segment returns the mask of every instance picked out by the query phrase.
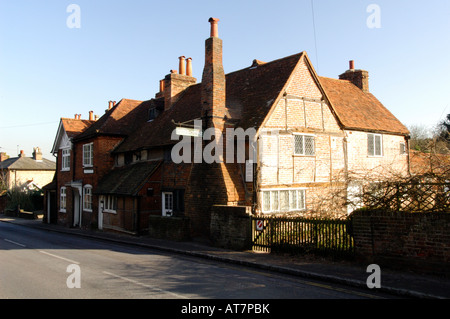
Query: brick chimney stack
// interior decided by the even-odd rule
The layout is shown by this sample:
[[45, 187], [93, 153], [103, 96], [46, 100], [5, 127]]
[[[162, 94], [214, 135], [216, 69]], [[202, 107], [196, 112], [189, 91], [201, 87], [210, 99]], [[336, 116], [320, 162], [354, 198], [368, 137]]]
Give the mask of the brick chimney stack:
[[339, 76], [339, 79], [343, 80], [347, 80], [351, 82], [356, 86], [360, 88], [363, 92], [368, 93], [369, 91], [369, 75], [368, 71], [357, 69], [355, 69], [355, 63], [352, 59], [349, 63], [349, 70]]
[[226, 111], [226, 83], [222, 60], [222, 51], [223, 45], [222, 41], [218, 36], [218, 23], [219, 19], [215, 18], [210, 18], [209, 21], [211, 24], [211, 30], [210, 37], [205, 42], [205, 63], [202, 78], [202, 90], [201, 99], [203, 115], [206, 121], [205, 127], [217, 126], [223, 128]]
[[34, 160], [39, 162], [42, 161], [43, 157], [42, 156], [42, 152], [39, 147], [35, 147], [33, 150], [33, 158]]
[[[163, 82], [160, 82], [160, 92], [155, 95], [155, 98], [164, 97], [164, 110], [170, 109], [174, 103], [176, 103], [186, 88], [196, 83], [196, 78], [186, 74], [186, 65], [185, 56], [179, 56], [179, 70], [170, 70], [169, 74], [165, 76]], [[189, 72], [192, 73], [192, 71]]]

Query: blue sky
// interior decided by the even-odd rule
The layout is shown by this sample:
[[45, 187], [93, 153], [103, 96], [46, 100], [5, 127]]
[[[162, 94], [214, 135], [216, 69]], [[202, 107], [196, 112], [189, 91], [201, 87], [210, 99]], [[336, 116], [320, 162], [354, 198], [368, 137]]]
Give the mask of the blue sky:
[[[30, 156], [34, 146], [41, 146], [45, 157], [52, 159], [51, 151], [60, 117], [72, 118], [76, 112], [87, 118], [90, 110], [99, 115], [103, 115], [109, 100], [118, 101], [123, 98], [146, 100], [152, 98], [158, 90], [159, 81], [172, 69], [178, 69], [178, 56], [192, 57], [194, 75], [200, 82], [204, 58], [204, 41], [209, 35], [209, 17], [219, 17], [219, 35], [224, 41], [224, 67], [226, 73], [250, 66], [253, 59], [270, 61], [303, 51], [307, 52], [319, 75], [336, 78], [348, 68], [348, 60], [354, 59], [357, 67], [369, 71], [371, 92], [405, 125], [423, 125], [431, 127], [450, 113], [450, 2], [445, 0], [414, 1], [398, 0], [341, 0], [251, 0], [165, 1], [141, 0], [0, 0], [0, 150], [14, 157], [21, 148]], [[69, 28], [66, 22], [71, 13], [66, 10], [71, 3], [80, 7], [80, 28]], [[380, 9], [380, 28], [369, 28], [367, 21], [376, 12], [367, 10], [372, 3]]]

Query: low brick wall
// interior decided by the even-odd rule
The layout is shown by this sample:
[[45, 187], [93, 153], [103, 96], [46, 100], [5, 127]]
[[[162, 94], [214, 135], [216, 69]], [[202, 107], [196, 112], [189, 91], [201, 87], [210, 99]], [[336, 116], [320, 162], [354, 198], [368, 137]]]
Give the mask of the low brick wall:
[[153, 238], [174, 240], [175, 241], [185, 241], [190, 239], [190, 222], [189, 218], [177, 217], [150, 216], [149, 216], [149, 221], [148, 236]]
[[251, 241], [251, 220], [250, 215], [251, 211], [251, 207], [247, 206], [236, 206], [214, 205], [211, 212], [210, 237], [214, 245], [220, 247], [238, 250], [242, 250], [251, 249], [252, 244]]
[[450, 275], [450, 213], [417, 213], [370, 211], [358, 211], [352, 214], [353, 222], [353, 232], [356, 257], [369, 262], [373, 262], [393, 268], [399, 268], [438, 274], [448, 276]]

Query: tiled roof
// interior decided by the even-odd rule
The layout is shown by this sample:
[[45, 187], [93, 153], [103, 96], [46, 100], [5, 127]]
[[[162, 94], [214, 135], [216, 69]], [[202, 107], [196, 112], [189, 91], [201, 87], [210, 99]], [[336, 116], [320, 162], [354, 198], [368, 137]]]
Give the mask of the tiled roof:
[[[267, 63], [258, 64], [226, 75], [226, 102], [229, 118], [236, 121], [237, 125], [245, 129], [252, 127], [258, 128], [264, 120], [276, 99], [284, 87], [303, 53], [301, 53]], [[181, 97], [169, 110], [165, 111], [152, 121], [148, 123], [146, 115], [137, 119], [136, 130], [116, 148], [114, 152], [123, 152], [157, 146], [173, 144], [178, 141], [171, 141], [171, 135], [176, 126], [173, 122], [182, 123], [201, 118], [201, 84], [197, 84], [187, 88]]]
[[375, 131], [406, 135], [410, 135], [408, 129], [387, 109], [381, 103], [375, 96], [370, 93], [365, 93], [352, 83], [346, 80], [341, 80], [324, 77], [319, 77], [319, 80], [332, 105], [333, 109], [344, 128], [349, 129]]
[[[244, 129], [253, 127], [258, 129], [261, 125], [288, 82], [301, 58], [307, 54], [303, 52], [267, 63], [256, 61], [249, 67], [226, 75], [226, 90], [227, 120]], [[405, 126], [370, 93], [365, 93], [349, 81], [322, 77], [318, 77], [320, 85], [330, 101], [334, 112], [343, 128], [348, 129], [372, 131], [408, 135], [409, 132]], [[170, 109], [163, 112], [153, 121], [148, 122], [147, 112], [150, 105], [163, 103], [162, 99], [146, 101], [139, 105], [133, 104], [136, 115], [134, 116], [136, 120], [128, 137], [113, 151], [124, 152], [177, 143], [171, 139], [171, 135], [176, 126], [173, 122], [194, 124], [192, 121], [201, 117], [201, 83], [188, 87], [180, 98]], [[89, 128], [82, 136], [97, 128], [99, 122]]]
[[140, 189], [147, 180], [160, 165], [161, 161], [153, 161], [149, 162], [142, 162], [123, 167], [115, 168], [103, 177], [94, 191], [95, 194], [106, 195], [128, 195], [135, 196]]
[[107, 135], [124, 136], [130, 133], [136, 120], [136, 107], [142, 103], [142, 101], [127, 99], [123, 99], [109, 110], [101, 117], [80, 134], [75, 137], [75, 140], [79, 140], [89, 138], [98, 135]]
[[410, 150], [410, 159], [411, 173], [414, 175], [419, 175], [433, 173], [442, 175], [443, 178], [449, 176], [450, 172], [450, 154], [445, 154], [425, 153], [413, 150]]
[[43, 170], [47, 171], [56, 170], [56, 163], [47, 159], [43, 158], [42, 161], [37, 161], [32, 158], [28, 157], [13, 157], [15, 158], [10, 158], [0, 162], [0, 169], [21, 170]]
[[79, 134], [89, 127], [89, 126], [95, 122], [95, 121], [77, 119], [61, 118], [62, 123], [63, 127], [69, 138], [72, 138]]

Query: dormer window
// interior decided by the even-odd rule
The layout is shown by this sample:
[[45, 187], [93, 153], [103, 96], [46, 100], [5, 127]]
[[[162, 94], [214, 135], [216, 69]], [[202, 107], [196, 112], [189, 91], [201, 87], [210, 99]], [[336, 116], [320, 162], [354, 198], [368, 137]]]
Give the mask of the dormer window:
[[152, 107], [154, 108], [150, 108], [148, 112], [148, 122], [150, 122], [154, 120], [158, 115], [158, 109], [157, 111], [156, 107]]

